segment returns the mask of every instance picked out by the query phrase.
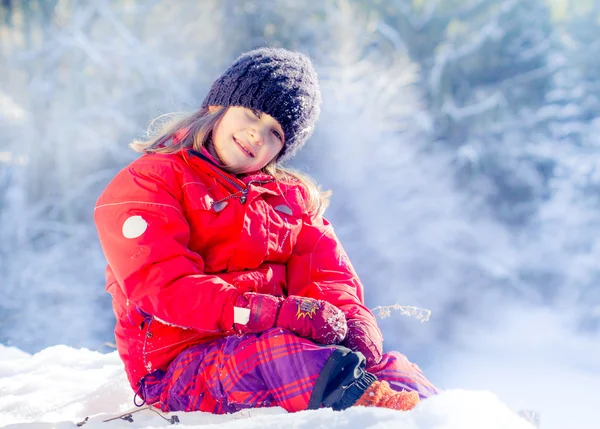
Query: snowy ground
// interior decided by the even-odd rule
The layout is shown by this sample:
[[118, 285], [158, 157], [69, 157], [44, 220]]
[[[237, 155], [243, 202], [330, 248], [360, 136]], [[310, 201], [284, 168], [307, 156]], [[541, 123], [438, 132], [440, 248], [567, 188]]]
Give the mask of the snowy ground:
[[[63, 346], [50, 347], [34, 355], [30, 355], [17, 349], [0, 345], [0, 427], [16, 429], [59, 429], [76, 428], [75, 424], [89, 417], [83, 428], [109, 429], [114, 428], [163, 428], [172, 426], [156, 413], [148, 410], [133, 414], [133, 423], [120, 420], [105, 423], [101, 422], [119, 412], [131, 408], [132, 393], [127, 383], [120, 360], [115, 352], [106, 354]], [[231, 415], [218, 416], [202, 413], [175, 413], [179, 418], [181, 427], [218, 427], [222, 429], [247, 428], [265, 429], [276, 428], [297, 429], [375, 428], [422, 429], [532, 429], [531, 425], [514, 413], [492, 393], [483, 391], [450, 390], [436, 397], [423, 402], [412, 411], [405, 413], [391, 410], [367, 408], [352, 408], [343, 412], [334, 412], [327, 409], [289, 414], [279, 408], [250, 410]]]
[[458, 387], [473, 390], [490, 390], [512, 409], [527, 408], [541, 412], [541, 429], [599, 429], [597, 411], [600, 399], [600, 343], [597, 336], [578, 335], [570, 329], [568, 311], [561, 312], [553, 309], [513, 308], [505, 310], [505, 317], [497, 320], [498, 326], [492, 329], [479, 325], [471, 325], [465, 331], [462, 348], [455, 347], [452, 351], [436, 358], [434, 367], [424, 369], [429, 378], [444, 388]]

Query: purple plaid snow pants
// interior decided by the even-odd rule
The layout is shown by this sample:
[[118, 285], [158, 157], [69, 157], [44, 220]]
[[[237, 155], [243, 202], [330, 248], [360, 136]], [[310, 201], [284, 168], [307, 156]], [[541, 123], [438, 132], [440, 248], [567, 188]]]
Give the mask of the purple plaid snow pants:
[[[147, 404], [153, 404], [164, 411], [203, 411], [218, 414], [231, 413], [247, 408], [279, 406], [290, 412], [307, 410], [314, 386], [326, 362], [337, 346], [327, 346], [319, 345], [279, 328], [272, 328], [262, 333], [227, 337], [186, 349], [172, 362], [166, 372], [158, 370], [144, 377], [142, 384], [141, 395]], [[381, 363], [366, 369], [379, 379], [388, 381], [392, 389], [416, 391], [423, 399], [435, 394], [439, 391], [428, 381], [417, 366], [409, 362], [405, 356], [397, 352], [385, 353]]]

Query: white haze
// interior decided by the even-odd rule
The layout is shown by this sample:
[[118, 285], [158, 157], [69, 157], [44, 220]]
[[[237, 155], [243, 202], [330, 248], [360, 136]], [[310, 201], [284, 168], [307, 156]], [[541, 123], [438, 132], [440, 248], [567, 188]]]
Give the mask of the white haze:
[[[597, 290], [599, 245], [593, 239], [599, 223], [593, 183], [598, 183], [598, 122], [565, 122], [549, 137], [523, 136], [511, 126], [499, 131], [505, 138], [490, 150], [485, 140], [474, 137], [455, 148], [434, 138], [436, 118], [426, 105], [421, 70], [410, 58], [394, 29], [342, 1], [303, 5], [279, 0], [263, 10], [254, 2], [188, 2], [172, 6], [164, 2], [115, 2], [93, 2], [70, 10], [68, 2], [60, 2], [62, 22], [45, 35], [39, 30], [30, 49], [24, 49], [22, 34], [5, 32], [0, 76], [0, 342], [33, 353], [60, 344], [110, 352], [113, 320], [109, 297], [104, 291], [104, 264], [92, 220], [93, 202], [114, 174], [136, 156], [126, 146], [133, 137], [142, 133], [150, 119], [168, 111], [192, 109], [199, 104], [215, 76], [241, 52], [262, 44], [275, 44], [311, 53], [323, 84], [323, 111], [315, 135], [293, 163], [334, 191], [328, 215], [363, 281], [369, 307], [396, 304], [413, 305], [433, 310], [427, 324], [395, 314], [380, 321], [387, 348], [407, 353], [439, 387], [491, 390], [513, 409], [531, 408], [541, 412], [543, 428], [594, 427], [594, 402], [600, 382], [598, 325], [600, 303]], [[488, 202], [502, 180], [530, 185], [535, 212], [525, 227], [510, 225]], [[24, 390], [22, 408], [47, 405], [36, 378], [44, 375], [43, 367], [27, 381], [18, 381], [15, 388]], [[557, 166], [546, 196], [541, 191], [543, 178], [522, 159], [546, 159]], [[529, 123], [577, 111], [552, 105], [562, 92], [556, 89], [546, 107], [523, 118]], [[437, 86], [437, 79], [454, 52], [438, 56], [428, 85]], [[488, 175], [481, 166], [486, 156], [507, 169], [497, 176]], [[584, 130], [584, 143], [575, 146], [563, 139], [571, 127]], [[89, 389], [59, 398], [54, 406], [77, 405]], [[271, 39], [255, 28], [259, 20], [279, 22]], [[470, 109], [457, 110], [451, 103], [444, 105], [454, 117], [476, 113]], [[128, 403], [125, 391], [119, 383], [117, 407]], [[486, 109], [502, 99], [492, 97], [475, 106]], [[104, 359], [93, 355], [91, 367], [82, 366], [82, 375]], [[456, 180], [463, 171], [476, 171], [465, 181]], [[37, 410], [36, 418], [47, 418], [50, 408]], [[66, 347], [64, 356], [87, 357]], [[520, 3], [497, 0], [506, 9]], [[116, 368], [114, 353], [105, 358]]]

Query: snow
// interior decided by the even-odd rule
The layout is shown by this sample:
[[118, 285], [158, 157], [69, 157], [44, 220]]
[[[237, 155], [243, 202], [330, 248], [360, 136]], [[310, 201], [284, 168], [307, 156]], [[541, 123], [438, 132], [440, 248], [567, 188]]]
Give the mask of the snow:
[[[64, 346], [52, 346], [32, 355], [15, 348], [0, 345], [0, 427], [16, 429], [71, 429], [88, 417], [87, 421], [82, 427], [88, 429], [130, 428], [131, 429], [172, 427], [155, 411], [145, 410], [132, 415], [133, 423], [120, 420], [102, 423], [107, 419], [132, 408], [132, 392], [125, 377], [122, 364], [116, 352], [107, 354]], [[527, 429], [534, 427], [503, 404], [492, 392], [461, 390], [446, 390], [440, 395], [422, 402], [413, 410], [409, 412], [373, 408], [355, 407], [339, 413], [326, 409], [288, 414], [282, 408], [252, 409], [229, 415], [214, 415], [198, 412], [190, 413], [176, 412], [164, 416], [177, 415], [180, 421], [179, 428], [205, 427], [264, 429], [274, 428], [303, 429], [369, 428], [426, 429]]]

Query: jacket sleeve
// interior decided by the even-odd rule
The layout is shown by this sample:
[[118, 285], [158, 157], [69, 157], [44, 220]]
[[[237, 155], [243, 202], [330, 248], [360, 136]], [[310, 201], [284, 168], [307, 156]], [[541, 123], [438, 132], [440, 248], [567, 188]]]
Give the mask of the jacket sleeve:
[[303, 220], [303, 224], [287, 266], [288, 295], [304, 296], [326, 300], [343, 311], [348, 321], [358, 320], [369, 326], [368, 330], [374, 338], [370, 340], [381, 344], [382, 337], [374, 315], [364, 304], [364, 298], [363, 287], [330, 223], [324, 217], [305, 214]]
[[181, 206], [181, 188], [174, 170], [174, 164], [169, 162], [152, 162], [152, 155], [142, 158], [117, 174], [99, 198], [94, 213], [95, 221], [104, 255], [128, 301], [165, 323], [209, 333], [231, 331], [233, 323], [233, 305], [238, 293], [235, 287], [216, 276], [204, 274], [204, 261], [198, 253], [189, 250], [190, 228]]

